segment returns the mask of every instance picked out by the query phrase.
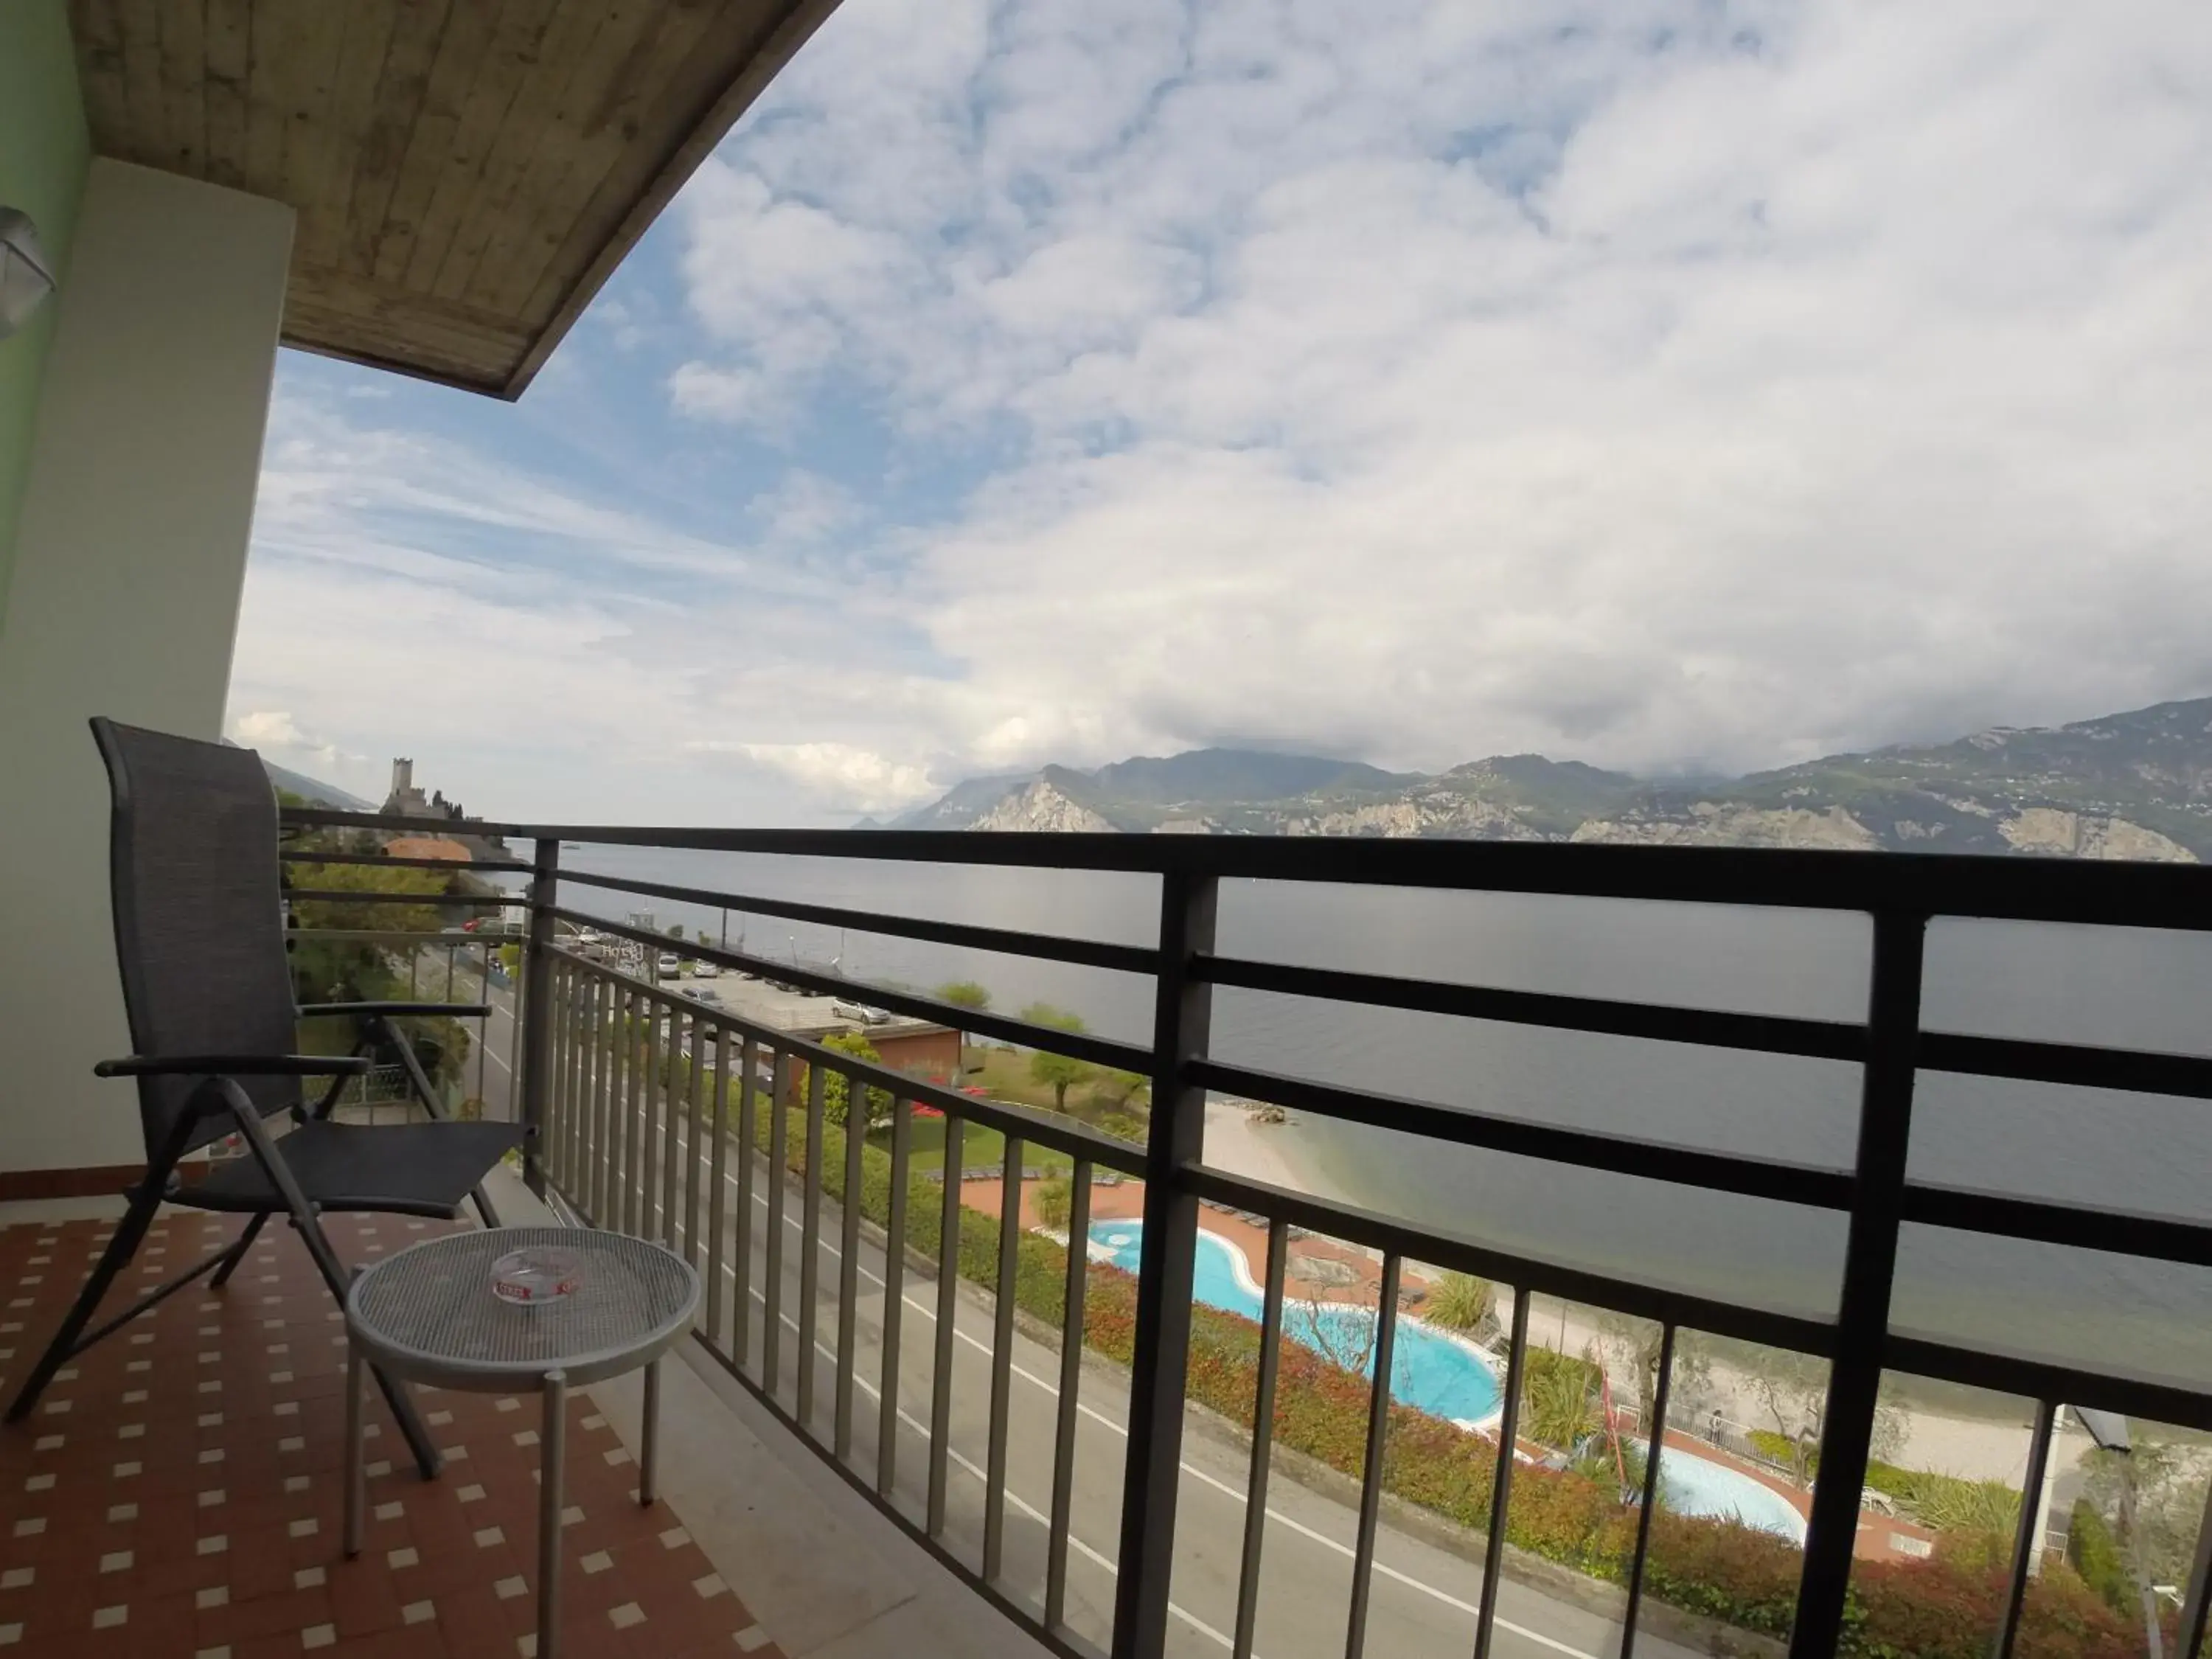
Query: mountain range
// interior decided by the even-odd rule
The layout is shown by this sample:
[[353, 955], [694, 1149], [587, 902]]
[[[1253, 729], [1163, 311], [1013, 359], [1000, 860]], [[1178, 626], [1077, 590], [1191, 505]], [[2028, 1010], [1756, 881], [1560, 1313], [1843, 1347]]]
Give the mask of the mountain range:
[[[376, 804], [368, 802], [342, 789], [276, 764], [264, 757], [260, 758], [274, 787], [301, 796], [307, 805], [350, 811], [376, 811]], [[234, 746], [228, 738], [222, 740], [226, 746]]]
[[2184, 861], [2212, 860], [2212, 698], [2166, 703], [2051, 728], [1995, 727], [1951, 741], [1843, 754], [1727, 780], [1652, 780], [1533, 754], [1488, 757], [1433, 774], [1389, 772], [1356, 762], [1237, 749], [1205, 749], [1161, 758], [1137, 757], [1088, 770], [1051, 764], [1032, 773], [969, 780], [890, 823], [896, 829], [1362, 836], [2031, 854]]

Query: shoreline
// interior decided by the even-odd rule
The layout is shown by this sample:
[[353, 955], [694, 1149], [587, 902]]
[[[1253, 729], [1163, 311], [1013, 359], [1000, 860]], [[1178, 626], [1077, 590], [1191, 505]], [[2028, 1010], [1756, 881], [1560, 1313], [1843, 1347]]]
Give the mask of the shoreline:
[[[1907, 1412], [1904, 1438], [1894, 1456], [1901, 1466], [1979, 1480], [1997, 1480], [2018, 1489], [2025, 1476], [2030, 1431], [2025, 1423], [1918, 1410]], [[1299, 1191], [1327, 1193], [1335, 1189], [1325, 1178], [1317, 1179], [1310, 1147], [1302, 1159], [1295, 1114], [1279, 1125], [1256, 1122], [1245, 1104], [1209, 1098], [1206, 1109], [1204, 1161], [1234, 1176]], [[1574, 1355], [1594, 1350], [1617, 1391], [1635, 1398], [1633, 1378], [1619, 1375], [1607, 1334], [1586, 1316], [1589, 1310], [1541, 1293], [1531, 1294], [1528, 1337], [1532, 1345]], [[1713, 1362], [1706, 1392], [1720, 1400], [1723, 1419], [1747, 1427], [1765, 1427], [1753, 1379], [1723, 1361]], [[2086, 1434], [2071, 1426], [2052, 1446], [2051, 1469], [2063, 1480], [2093, 1444]], [[1515, 1291], [1502, 1284], [1495, 1286], [1499, 1321], [1510, 1322]]]

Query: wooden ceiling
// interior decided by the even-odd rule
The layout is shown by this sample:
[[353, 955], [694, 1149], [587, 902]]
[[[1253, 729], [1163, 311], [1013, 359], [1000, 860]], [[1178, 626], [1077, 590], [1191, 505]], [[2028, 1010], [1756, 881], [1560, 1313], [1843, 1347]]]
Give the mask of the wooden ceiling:
[[96, 153], [283, 200], [299, 211], [285, 328], [286, 343], [508, 398], [518, 397], [612, 270], [700, 162], [830, 10], [836, 0], [72, 0], [72, 15], [84, 98]]

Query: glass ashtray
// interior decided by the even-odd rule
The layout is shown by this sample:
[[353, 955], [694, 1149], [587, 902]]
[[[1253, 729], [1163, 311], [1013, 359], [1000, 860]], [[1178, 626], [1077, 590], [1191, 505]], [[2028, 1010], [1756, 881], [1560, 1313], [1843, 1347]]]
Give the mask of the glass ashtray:
[[582, 1259], [574, 1252], [556, 1246], [525, 1246], [501, 1256], [491, 1266], [490, 1285], [494, 1295], [502, 1302], [520, 1307], [540, 1308], [559, 1303], [580, 1288], [583, 1268]]

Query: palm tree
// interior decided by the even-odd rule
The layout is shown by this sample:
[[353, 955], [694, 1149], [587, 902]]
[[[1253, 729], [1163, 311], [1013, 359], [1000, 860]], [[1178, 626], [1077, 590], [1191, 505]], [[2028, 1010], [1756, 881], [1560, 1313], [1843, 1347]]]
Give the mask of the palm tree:
[[1524, 1386], [1522, 1431], [1532, 1440], [1569, 1452], [1597, 1427], [1598, 1414], [1589, 1369], [1569, 1360], [1540, 1366], [1531, 1364]]
[[1494, 1294], [1491, 1281], [1474, 1275], [1448, 1271], [1440, 1275], [1422, 1309], [1423, 1316], [1437, 1325], [1470, 1334], [1477, 1333], [1492, 1310]]

